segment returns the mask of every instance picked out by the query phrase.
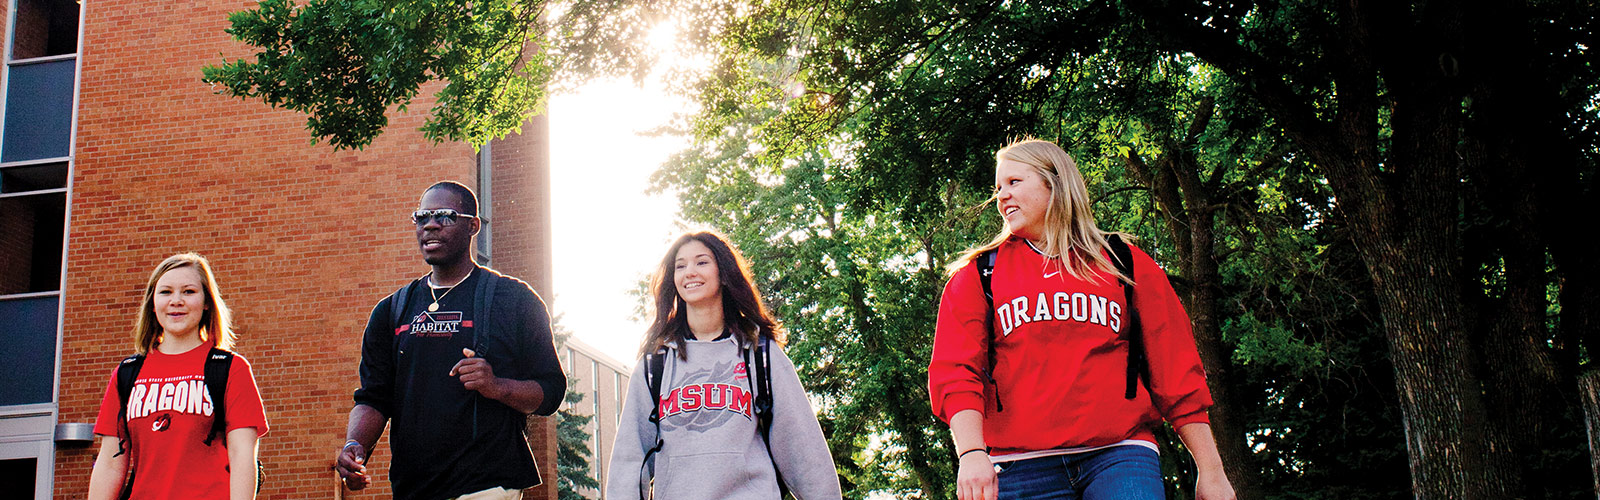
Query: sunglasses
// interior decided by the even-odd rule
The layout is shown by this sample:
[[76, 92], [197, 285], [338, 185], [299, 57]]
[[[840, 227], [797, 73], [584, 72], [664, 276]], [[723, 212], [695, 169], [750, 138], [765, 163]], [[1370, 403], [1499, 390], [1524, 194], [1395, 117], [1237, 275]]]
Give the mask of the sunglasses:
[[459, 218], [475, 218], [477, 216], [461, 213], [453, 209], [435, 209], [433, 210], [416, 210], [411, 216], [413, 222], [418, 226], [424, 226], [431, 220], [437, 221], [438, 225], [447, 227], [455, 224]]

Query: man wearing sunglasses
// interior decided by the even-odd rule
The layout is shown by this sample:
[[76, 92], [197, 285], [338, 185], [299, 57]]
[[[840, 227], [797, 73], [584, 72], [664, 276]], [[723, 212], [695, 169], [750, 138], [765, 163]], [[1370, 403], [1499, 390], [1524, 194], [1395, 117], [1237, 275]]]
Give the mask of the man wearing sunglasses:
[[463, 184], [445, 181], [426, 189], [412, 218], [420, 253], [433, 270], [379, 302], [372, 312], [362, 341], [361, 388], [355, 392], [344, 444], [336, 456], [335, 467], [349, 489], [359, 491], [372, 483], [364, 465], [387, 422], [391, 428], [392, 461], [389, 474], [396, 500], [481, 499], [520, 499], [522, 489], [540, 484], [539, 474], [524, 434], [526, 414], [553, 414], [565, 394], [566, 382], [554, 350], [546, 306], [526, 283], [476, 264], [471, 241], [482, 228], [475, 195]]

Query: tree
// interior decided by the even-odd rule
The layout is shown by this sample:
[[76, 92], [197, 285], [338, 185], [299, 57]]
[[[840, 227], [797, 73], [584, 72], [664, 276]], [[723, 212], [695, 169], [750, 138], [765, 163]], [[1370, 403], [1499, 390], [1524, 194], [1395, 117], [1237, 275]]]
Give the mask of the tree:
[[[760, 128], [773, 156], [785, 159], [842, 136], [865, 143], [853, 149], [875, 195], [902, 200], [910, 220], [936, 213], [942, 185], [983, 171], [962, 171], [982, 138], [1055, 126], [1027, 109], [1053, 106], [1076, 68], [1100, 53], [1137, 68], [1189, 53], [1236, 81], [1242, 100], [1284, 134], [1290, 154], [1311, 166], [1328, 183], [1377, 298], [1407, 434], [1413, 490], [1420, 498], [1528, 496], [1532, 459], [1553, 428], [1541, 403], [1558, 401], [1551, 388], [1571, 393], [1581, 346], [1593, 333], [1592, 312], [1594, 264], [1575, 254], [1556, 220], [1592, 189], [1594, 131], [1593, 7], [1553, 2], [1102, 2], [1016, 3], [902, 1], [898, 2], [764, 3], [733, 24], [734, 45], [701, 99], [713, 115], [760, 98], [780, 101], [786, 112]], [[907, 113], [957, 133], [931, 133], [917, 141], [876, 141], [870, 134], [907, 137], [884, 127], [852, 129], [851, 120]], [[1539, 263], [1545, 251], [1553, 261], [1563, 328], [1553, 332], [1542, 318], [1548, 272]], [[1474, 213], [1488, 217], [1499, 246], [1485, 249], [1466, 239]], [[1481, 290], [1493, 304], [1505, 305], [1501, 321], [1475, 321], [1468, 301]], [[787, 82], [748, 70], [749, 61], [793, 60]], [[1465, 264], [1469, 257], [1506, 276], [1503, 292], [1487, 288]], [[1466, 210], [1473, 190], [1491, 193], [1496, 205], [1484, 212]], [[801, 85], [806, 94], [791, 101], [772, 89]], [[1524, 71], [1497, 71], [1508, 60]], [[1000, 127], [974, 131], [971, 123]]]
[[308, 114], [307, 127], [315, 140], [323, 139], [336, 148], [363, 148], [388, 125], [386, 114], [393, 106], [404, 112], [430, 80], [446, 82], [434, 95], [434, 105], [422, 130], [430, 140], [467, 141], [476, 147], [520, 128], [521, 124], [542, 109], [552, 66], [544, 53], [528, 49], [542, 29], [543, 0], [416, 1], [396, 2], [377, 0], [313, 0], [299, 4], [290, 0], [263, 0], [252, 9], [231, 13], [228, 34], [258, 49], [252, 61], [240, 59], [204, 68], [203, 81], [218, 86], [218, 92]]
[[[1392, 406], [1366, 373], [1371, 365], [1387, 370], [1373, 343], [1353, 344], [1335, 332], [1365, 332], [1362, 308], [1349, 303], [1329, 308], [1315, 297], [1353, 294], [1362, 285], [1327, 273], [1314, 250], [1324, 239], [1343, 240], [1339, 231], [1321, 231], [1318, 237], [1273, 228], [1311, 226], [1333, 207], [1303, 164], [1289, 161], [1264, 166], [1238, 162], [1271, 143], [1240, 135], [1259, 128], [1248, 115], [1214, 120], [1188, 108], [1178, 120], [1167, 106], [1189, 102], [1192, 91], [1176, 97], [1165, 79], [1122, 98], [1080, 102], [1060, 96], [1045, 100], [1077, 102], [1070, 110], [1045, 106], [1021, 113], [1037, 122], [1060, 122], [1063, 137], [1073, 139], [1091, 185], [1109, 184], [1095, 193], [1104, 228], [1170, 228], [1147, 234], [1141, 245], [1169, 263], [1180, 254], [1172, 242], [1192, 239], [1189, 223], [1162, 224], [1171, 212], [1148, 196], [1129, 197], [1158, 190], [1125, 181], [1136, 179], [1119, 155], [1162, 157], [1162, 129], [1206, 130], [1186, 161], [1151, 161], [1167, 168], [1199, 168], [1203, 159], [1223, 210], [1234, 219], [1216, 245], [1221, 253], [1251, 255], [1211, 281], [1228, 303], [1261, 303], [1215, 311], [1218, 349], [1229, 353], [1207, 363], [1240, 373], [1228, 386], [1254, 396], [1276, 388], [1275, 397], [1252, 396], [1237, 405], [1242, 425], [1272, 454], [1246, 470], [1272, 470], [1275, 485], [1311, 498], [1381, 498], [1404, 485], [1403, 453]], [[997, 229], [997, 217], [972, 210], [985, 198], [984, 186], [947, 181], [934, 194], [905, 192], [932, 186], [918, 174], [890, 180], [862, 171], [865, 160], [923, 166], [917, 147], [960, 143], [960, 135], [1005, 124], [986, 118], [928, 119], [918, 114], [946, 96], [900, 95], [846, 123], [844, 131], [861, 142], [830, 145], [840, 156], [812, 152], [778, 167], [763, 163], [749, 141], [757, 125], [771, 119], [757, 110], [745, 111], [720, 133], [677, 158], [659, 173], [659, 181], [682, 194], [684, 217], [729, 231], [759, 269], [767, 262], [782, 262], [776, 271], [756, 273], [773, 285], [774, 304], [792, 331], [807, 333], [790, 352], [834, 361], [826, 369], [802, 374], [816, 393], [842, 392], [841, 400], [901, 401], [872, 392], [896, 372], [848, 369], [838, 359], [917, 365], [913, 383], [921, 384], [932, 311], [944, 276], [937, 270], [958, 251]], [[953, 460], [942, 424], [925, 420], [930, 411], [921, 400], [914, 402], [926, 433], [940, 436], [938, 460], [927, 469], [947, 475]], [[876, 464], [864, 461], [847, 469], [860, 494], [891, 482], [859, 475]], [[929, 195], [929, 219], [922, 228], [903, 220], [914, 200]], [[830, 431], [830, 442], [856, 451], [835, 456], [864, 455], [868, 451], [847, 433]], [[910, 343], [887, 352], [906, 357], [877, 361], [868, 338], [884, 344]], [[1183, 264], [1179, 287], [1189, 296], [1204, 282]], [[924, 84], [934, 86], [963, 81], [969, 76], [948, 71]], [[1193, 481], [1175, 468], [1171, 485], [1181, 497]], [[914, 334], [884, 335], [872, 325], [902, 324]], [[885, 286], [862, 276], [900, 276], [907, 286]], [[853, 289], [869, 299], [869, 307], [845, 308]], [[885, 436], [886, 449], [914, 448], [895, 433]], [[927, 497], [947, 496], [947, 482], [922, 490]], [[1386, 425], [1347, 429], [1353, 417]], [[894, 418], [837, 413], [839, 417], [891, 422]], [[968, 159], [981, 176], [993, 159]], [[1083, 85], [1104, 84], [1100, 75], [1076, 76]], [[1387, 431], [1389, 446], [1375, 446], [1369, 437]], [[1134, 103], [1163, 107], [1164, 112], [1130, 110]], [[916, 483], [901, 483], [895, 494], [908, 497]], [[812, 273], [794, 262], [826, 262]], [[1281, 380], [1301, 380], [1306, 390], [1282, 386]], [[868, 147], [905, 158], [867, 155]], [[1257, 182], [1269, 182], [1271, 190], [1243, 189]], [[880, 308], [876, 304], [917, 304], [909, 308]], [[829, 248], [824, 258], [805, 248]], [[1184, 122], [1193, 119], [1210, 125], [1196, 128]], [[1300, 339], [1320, 338], [1324, 348]], [[908, 169], [886, 167], [884, 175]]]
[[[558, 477], [557, 488], [559, 500], [579, 500], [587, 498], [579, 493], [579, 489], [599, 490], [601, 486], [593, 475], [589, 460], [595, 455], [589, 446], [592, 436], [586, 429], [594, 416], [575, 413], [573, 409], [583, 400], [584, 394], [575, 389], [579, 385], [574, 375], [566, 374], [569, 382], [563, 399], [564, 403], [557, 412], [557, 469]], [[561, 316], [557, 315], [551, 319], [552, 333], [556, 345], [563, 346], [571, 334], [561, 323]]]
[[[717, 62], [708, 77], [684, 84], [702, 103], [690, 126], [703, 141], [663, 177], [685, 191], [685, 215], [729, 230], [741, 246], [789, 266], [763, 271], [797, 336], [797, 363], [839, 418], [828, 424], [836, 457], [860, 488], [948, 495], [947, 435], [927, 416], [903, 412], [920, 384], [903, 360], [921, 358], [941, 261], [994, 224], [963, 212], [983, 200], [992, 149], [1014, 135], [1032, 134], [1060, 140], [1081, 158], [1113, 158], [1090, 175], [1134, 181], [1099, 192], [1139, 227], [1164, 227], [1146, 238], [1180, 277], [1225, 406], [1218, 437], [1233, 473], [1260, 473], [1261, 483], [1237, 480], [1244, 498], [1278, 495], [1318, 479], [1317, 462], [1353, 457], [1356, 469], [1381, 470], [1389, 455], [1307, 447], [1307, 431], [1335, 423], [1317, 411], [1347, 410], [1350, 420], [1403, 429], [1412, 492], [1420, 498], [1561, 496], [1571, 493], [1584, 450], [1574, 444], [1577, 392], [1595, 402], [1599, 376], [1588, 359], [1600, 324], [1600, 263], [1569, 223], [1595, 193], [1600, 81], [1594, 36], [1597, 6], [1580, 2], [1120, 1], [1022, 2], [913, 0], [816, 2], [577, 1], [553, 22], [547, 43], [557, 68], [575, 75], [628, 72], [647, 59], [640, 34], [657, 20], [693, 16], [683, 40], [705, 47]], [[1388, 398], [1390, 405], [1331, 401], [1329, 391]], [[897, 464], [904, 475], [874, 478], [860, 464]], [[1600, 428], [1600, 403], [1590, 403], [1587, 418]], [[1346, 386], [1318, 394], [1321, 383]]]
[[[1527, 496], [1525, 459], [1541, 428], [1540, 417], [1526, 410], [1550, 399], [1549, 388], [1561, 385], [1539, 305], [1543, 297], [1542, 254], [1546, 245], [1536, 233], [1511, 238], [1525, 247], [1501, 254], [1517, 283], [1508, 282], [1513, 307], [1500, 312], [1514, 319], [1487, 335], [1470, 321], [1471, 271], [1462, 265], [1472, 248], [1463, 244], [1463, 207], [1472, 189], [1508, 190], [1493, 197], [1525, 204], [1536, 198], [1538, 181], [1507, 184], [1487, 182], [1504, 171], [1517, 172], [1543, 145], [1575, 153], [1560, 125], [1570, 112], [1593, 116], [1582, 109], [1588, 96], [1551, 99], [1568, 79], [1588, 72], [1570, 48], [1579, 43], [1577, 10], [1555, 5], [1496, 3], [1340, 3], [1305, 6], [1235, 4], [1218, 9], [1133, 1], [1125, 5], [1167, 50], [1191, 52], [1239, 80], [1328, 178], [1376, 289], [1404, 409], [1414, 491], [1420, 498]], [[1508, 79], [1497, 68], [1507, 59], [1530, 65], [1537, 76]], [[1565, 274], [1581, 288], [1591, 278], [1583, 271]], [[1555, 170], [1577, 172], [1570, 153]], [[1496, 149], [1495, 162], [1473, 153]], [[1523, 223], [1538, 210], [1520, 209]], [[1518, 212], [1500, 211], [1496, 216], [1516, 219]]]
[[891, 214], [853, 208], [846, 197], [849, 169], [818, 151], [778, 171], [755, 162], [745, 139], [751, 120], [742, 120], [722, 134], [678, 155], [656, 175], [656, 186], [680, 192], [683, 218], [724, 231], [751, 261], [754, 277], [790, 335], [787, 350], [809, 392], [822, 404], [819, 416], [848, 498], [863, 498], [873, 492], [886, 492], [901, 498], [950, 498], [954, 492], [948, 433], [927, 408], [925, 367], [931, 345], [931, 327], [943, 278], [938, 268], [958, 247], [953, 234], [931, 226], [914, 227], [902, 224]]
[[570, 410], [583, 400], [584, 394], [570, 388], [576, 384], [569, 384], [569, 388], [564, 398], [565, 405], [558, 411], [557, 440], [558, 495], [561, 500], [577, 500], [586, 498], [577, 491], [581, 489], [599, 490], [601, 486], [592, 475], [589, 461], [593, 455], [588, 445], [592, 436], [585, 429], [594, 416], [576, 414]]

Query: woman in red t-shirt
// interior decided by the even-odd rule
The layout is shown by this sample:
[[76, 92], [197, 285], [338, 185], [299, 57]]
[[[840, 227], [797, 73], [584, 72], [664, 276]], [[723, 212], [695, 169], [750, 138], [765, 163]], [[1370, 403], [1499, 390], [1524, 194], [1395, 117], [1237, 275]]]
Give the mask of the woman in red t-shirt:
[[[259, 393], [248, 362], [235, 353], [229, 367], [223, 402], [214, 402], [205, 383], [204, 366], [213, 347], [230, 351], [234, 341], [229, 309], [220, 294], [208, 261], [194, 252], [171, 256], [157, 266], [149, 278], [133, 333], [135, 350], [143, 357], [124, 407], [117, 386], [117, 369], [113, 369], [95, 426], [95, 433], [104, 437], [92, 471], [88, 499], [111, 500], [125, 495], [131, 499], [171, 499], [238, 500], [255, 498], [257, 441], [268, 429]], [[224, 404], [225, 434], [221, 439], [210, 438], [216, 404]]]
[[[1021, 498], [1100, 499], [1160, 499], [1164, 495], [1152, 426], [1170, 421], [1192, 454], [1198, 468], [1197, 500], [1232, 500], [1233, 492], [1217, 455], [1206, 412], [1212, 403], [1187, 318], [1162, 269], [1146, 253], [1131, 247], [1133, 276], [1123, 276], [1113, 261], [1106, 233], [1096, 227], [1084, 181], [1071, 157], [1054, 143], [1025, 139], [996, 153], [995, 200], [1006, 227], [990, 242], [966, 253], [950, 266], [951, 275], [941, 298], [929, 375], [932, 409], [950, 426], [958, 454], [958, 497], [962, 500], [985, 500]], [[1124, 398], [1128, 358], [1126, 295], [1118, 279], [1131, 279], [1149, 368], [1149, 381], [1132, 399]], [[994, 309], [990, 310], [974, 258], [992, 249], [996, 255], [989, 280]]]

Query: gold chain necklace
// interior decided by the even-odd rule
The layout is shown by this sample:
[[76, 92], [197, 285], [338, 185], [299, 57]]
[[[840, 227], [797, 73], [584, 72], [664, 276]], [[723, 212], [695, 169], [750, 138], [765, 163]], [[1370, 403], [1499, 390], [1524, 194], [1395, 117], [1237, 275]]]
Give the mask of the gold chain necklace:
[[[465, 281], [466, 277], [463, 278], [454, 285], [452, 285], [442, 294], [437, 294], [437, 289], [431, 285], [433, 278], [430, 274], [430, 284], [429, 288], [430, 294], [433, 298], [433, 302], [427, 308], [429, 312], [437, 312], [439, 308], [439, 301], [446, 296], [458, 286]], [[466, 276], [470, 278], [470, 273]]]

